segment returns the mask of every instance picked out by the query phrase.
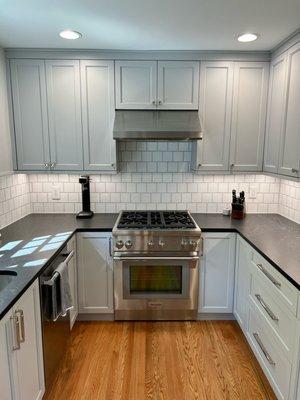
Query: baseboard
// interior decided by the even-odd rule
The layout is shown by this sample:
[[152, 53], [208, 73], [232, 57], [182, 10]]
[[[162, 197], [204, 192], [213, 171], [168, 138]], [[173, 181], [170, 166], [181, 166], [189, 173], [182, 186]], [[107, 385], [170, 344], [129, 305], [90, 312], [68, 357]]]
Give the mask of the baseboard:
[[235, 318], [233, 314], [231, 313], [199, 313], [197, 317], [197, 320], [235, 320]]
[[77, 318], [77, 321], [114, 321], [114, 314], [108, 313], [110, 314], [90, 314], [86, 313], [88, 314], [79, 314]]

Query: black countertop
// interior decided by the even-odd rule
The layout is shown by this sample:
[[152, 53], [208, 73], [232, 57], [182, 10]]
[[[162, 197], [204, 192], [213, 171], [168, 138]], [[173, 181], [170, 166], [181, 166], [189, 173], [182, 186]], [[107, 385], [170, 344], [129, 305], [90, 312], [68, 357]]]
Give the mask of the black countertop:
[[[0, 279], [0, 318], [2, 318], [9, 309], [61, 250], [67, 242], [76, 231], [111, 231], [116, 220], [118, 214], [95, 214], [93, 218], [88, 220], [77, 220], [73, 214], [31, 214], [1, 230], [2, 236], [0, 240], [0, 271], [9, 270], [17, 273], [6, 288], [1, 291], [1, 275]], [[195, 220], [203, 232], [216, 231], [230, 231], [237, 232], [260, 253], [291, 282], [300, 290], [300, 225], [276, 214], [248, 214], [244, 221], [232, 220], [228, 217], [218, 214], [192, 214]]]

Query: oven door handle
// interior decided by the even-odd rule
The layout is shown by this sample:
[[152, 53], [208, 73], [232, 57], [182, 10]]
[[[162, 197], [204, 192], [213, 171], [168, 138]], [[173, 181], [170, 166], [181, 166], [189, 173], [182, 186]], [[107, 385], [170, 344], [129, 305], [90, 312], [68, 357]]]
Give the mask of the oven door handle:
[[189, 261], [198, 261], [199, 259], [199, 257], [198, 256], [182, 257], [119, 257], [115, 256], [114, 259], [116, 261], [137, 261], [160, 260], [170, 260]]

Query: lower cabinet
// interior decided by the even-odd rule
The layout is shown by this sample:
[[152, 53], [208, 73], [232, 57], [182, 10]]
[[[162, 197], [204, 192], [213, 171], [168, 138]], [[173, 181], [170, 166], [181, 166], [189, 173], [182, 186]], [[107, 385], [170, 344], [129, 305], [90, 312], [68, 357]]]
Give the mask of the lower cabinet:
[[72, 329], [78, 315], [78, 295], [77, 272], [77, 257], [76, 240], [76, 236], [73, 236], [68, 243], [67, 246], [69, 252], [74, 252], [74, 254], [68, 264], [69, 279], [71, 292], [73, 303], [73, 307], [70, 311], [70, 329]]
[[78, 234], [78, 283], [79, 305], [79, 313], [84, 314], [90, 313], [90, 314], [113, 313], [113, 264], [111, 254], [111, 233], [107, 232], [84, 232]]
[[39, 288], [37, 279], [33, 284], [17, 302], [4, 318], [0, 321], [0, 361], [1, 383], [1, 400], [37, 400], [42, 399], [45, 389], [44, 382], [42, 341], [40, 311]]
[[235, 317], [244, 333], [245, 333], [247, 325], [247, 314], [249, 297], [250, 285], [250, 279], [249, 270], [251, 254], [251, 247], [237, 234], [236, 249], [236, 259], [235, 278], [235, 282], [234, 309], [234, 313]]
[[199, 313], [232, 313], [233, 309], [234, 270], [235, 262], [235, 249], [236, 233], [221, 233], [213, 232], [211, 233], [203, 233], [204, 244], [203, 251], [203, 258], [200, 267], [200, 278]]

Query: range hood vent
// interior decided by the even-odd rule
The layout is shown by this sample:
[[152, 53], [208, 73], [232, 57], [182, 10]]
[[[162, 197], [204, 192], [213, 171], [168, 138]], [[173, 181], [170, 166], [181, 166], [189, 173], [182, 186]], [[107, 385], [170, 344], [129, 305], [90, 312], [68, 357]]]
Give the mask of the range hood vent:
[[198, 111], [152, 111], [122, 110], [116, 110], [113, 132], [113, 138], [117, 140], [185, 140], [198, 140], [202, 139], [201, 126]]

